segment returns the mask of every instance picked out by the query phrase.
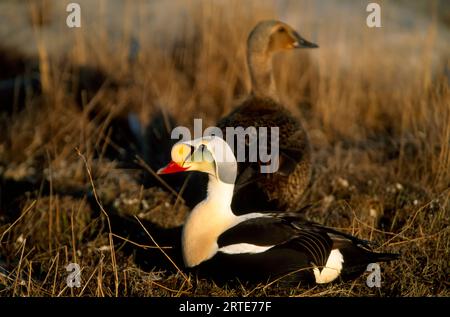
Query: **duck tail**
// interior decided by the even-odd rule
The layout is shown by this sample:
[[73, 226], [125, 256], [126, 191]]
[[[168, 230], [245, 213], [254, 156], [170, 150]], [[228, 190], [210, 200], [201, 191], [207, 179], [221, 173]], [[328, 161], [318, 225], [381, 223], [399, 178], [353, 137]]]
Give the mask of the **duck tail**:
[[372, 257], [371, 257], [373, 262], [388, 262], [399, 259], [401, 255], [398, 253], [372, 253]]

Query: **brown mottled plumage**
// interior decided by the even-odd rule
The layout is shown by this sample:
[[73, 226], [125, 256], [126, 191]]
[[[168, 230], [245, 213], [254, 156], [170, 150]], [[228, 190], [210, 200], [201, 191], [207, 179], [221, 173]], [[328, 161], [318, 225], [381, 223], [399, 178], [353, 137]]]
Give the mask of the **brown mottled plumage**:
[[243, 162], [238, 164], [238, 177], [233, 204], [234, 210], [247, 209], [251, 211], [253, 205], [260, 209], [263, 205], [262, 198], [267, 204], [267, 209], [274, 208], [293, 211], [300, 209], [301, 197], [309, 182], [310, 176], [310, 147], [307, 134], [299, 121], [290, 114], [278, 101], [272, 70], [272, 57], [276, 52], [296, 48], [313, 48], [318, 46], [305, 40], [287, 24], [273, 20], [260, 22], [249, 35], [247, 43], [247, 58], [252, 84], [252, 89], [248, 98], [231, 113], [219, 121], [218, 125], [226, 136], [226, 127], [279, 127], [280, 166], [277, 172], [270, 174], [261, 174], [258, 163]]

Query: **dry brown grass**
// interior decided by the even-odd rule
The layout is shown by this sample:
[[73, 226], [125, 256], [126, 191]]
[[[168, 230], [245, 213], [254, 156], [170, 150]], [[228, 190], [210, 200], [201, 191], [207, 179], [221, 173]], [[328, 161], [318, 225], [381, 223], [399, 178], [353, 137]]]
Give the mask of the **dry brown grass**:
[[[136, 59], [129, 61], [130, 22], [134, 7], [127, 4], [124, 11], [124, 31], [118, 39], [100, 27], [88, 32], [77, 30], [69, 34], [76, 44], [63, 56], [56, 57], [48, 51], [39, 26], [34, 27], [38, 50], [36, 62], [44, 92], [26, 96], [24, 109], [0, 114], [0, 172], [2, 189], [0, 204], [0, 296], [262, 296], [449, 296], [450, 122], [449, 60], [435, 54], [442, 51], [442, 32], [448, 32], [438, 19], [430, 19], [428, 24], [416, 26], [407, 31], [387, 26], [383, 31], [370, 30], [361, 24], [342, 23], [343, 18], [362, 24], [365, 18], [338, 17], [321, 23], [316, 28], [303, 21], [301, 33], [307, 38], [318, 29], [319, 50], [287, 53], [276, 57], [275, 64], [278, 89], [286, 106], [303, 121], [309, 132], [314, 150], [314, 178], [304, 200], [313, 206], [306, 212], [309, 218], [379, 242], [380, 250], [401, 252], [401, 260], [383, 265], [383, 283], [380, 289], [367, 288], [364, 277], [351, 282], [310, 288], [280, 288], [275, 285], [219, 285], [179, 271], [170, 250], [157, 242], [165, 239], [139, 225], [133, 216], [145, 220], [145, 228], [154, 223], [167, 228], [179, 226], [187, 211], [181, 200], [161, 185], [143, 189], [137, 176], [146, 169], [125, 169], [105, 154], [111, 146], [111, 121], [131, 111], [138, 113], [145, 124], [157, 110], [173, 116], [179, 124], [191, 126], [194, 118], [202, 118], [207, 126], [228, 112], [250, 88], [245, 62], [245, 40], [248, 32], [258, 20], [274, 17], [275, 7], [269, 3], [201, 3], [193, 1], [176, 3], [184, 8], [186, 19], [179, 19], [183, 29], [175, 39], [164, 39], [170, 32], [159, 26], [152, 30], [142, 30], [138, 39], [142, 44]], [[72, 261], [82, 267], [82, 288], [67, 288], [65, 266]], [[108, 226], [109, 218], [118, 214], [129, 222], [138, 233], [115, 232]], [[84, 78], [75, 70], [81, 65], [104, 72], [105, 77], [95, 90], [91, 76]], [[303, 1], [302, 17], [319, 20], [319, 14], [310, 1]], [[6, 108], [18, 109], [20, 105], [2, 104]], [[152, 266], [154, 256], [161, 264]], [[389, 37], [390, 32], [399, 32], [397, 37]], [[289, 2], [288, 9], [300, 5]]]

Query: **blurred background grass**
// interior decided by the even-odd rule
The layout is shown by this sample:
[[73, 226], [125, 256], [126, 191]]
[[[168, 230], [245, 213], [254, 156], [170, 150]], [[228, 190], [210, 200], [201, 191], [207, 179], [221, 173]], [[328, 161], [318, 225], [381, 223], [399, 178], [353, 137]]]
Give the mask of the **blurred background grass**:
[[[0, 295], [114, 296], [177, 295], [409, 296], [448, 295], [450, 151], [450, 95], [448, 85], [450, 74], [450, 6], [448, 1], [379, 1], [382, 8], [382, 28], [368, 28], [365, 23], [367, 1], [80, 1], [82, 25], [79, 29], [67, 29], [65, 7], [71, 1], [4, 1], [0, 3], [0, 177]], [[245, 59], [245, 43], [248, 33], [258, 21], [270, 18], [280, 19], [290, 24], [307, 39], [319, 44], [319, 49], [278, 54], [274, 60], [277, 86], [283, 103], [305, 124], [313, 145], [314, 177], [304, 201], [313, 205], [306, 213], [312, 219], [379, 242], [385, 250], [402, 252], [402, 261], [384, 265], [382, 289], [369, 289], [363, 277], [353, 282], [305, 289], [283, 289], [268, 285], [228, 287], [182, 275], [166, 257], [153, 261], [162, 254], [132, 216], [164, 228], [176, 228], [182, 224], [187, 209], [179, 198], [158, 181], [142, 187], [140, 174], [150, 174], [146, 169], [124, 164], [123, 157], [129, 158], [117, 140], [130, 143], [121, 127], [114, 124], [134, 112], [144, 126], [151, 124], [155, 115], [161, 112], [167, 124], [170, 116], [176, 123], [191, 127], [195, 118], [202, 118], [206, 127], [231, 110], [248, 93], [250, 84]], [[78, 262], [83, 269], [83, 289], [68, 289], [64, 266], [70, 262]], [[96, 187], [99, 200], [108, 214], [118, 213], [135, 227], [109, 232], [108, 220], [94, 197], [92, 185]], [[147, 159], [168, 150], [166, 144], [147, 151]], [[159, 231], [150, 231], [156, 241], [166, 241]], [[86, 164], [76, 152], [76, 147], [86, 159]], [[87, 167], [92, 171], [92, 183], [88, 176]]]

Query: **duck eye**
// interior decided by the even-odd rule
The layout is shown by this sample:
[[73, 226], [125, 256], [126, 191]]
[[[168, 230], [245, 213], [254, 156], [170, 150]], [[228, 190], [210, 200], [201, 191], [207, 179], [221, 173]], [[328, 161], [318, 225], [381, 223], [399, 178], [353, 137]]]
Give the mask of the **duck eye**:
[[280, 27], [277, 31], [277, 32], [282, 33], [286, 31], [284, 27]]

